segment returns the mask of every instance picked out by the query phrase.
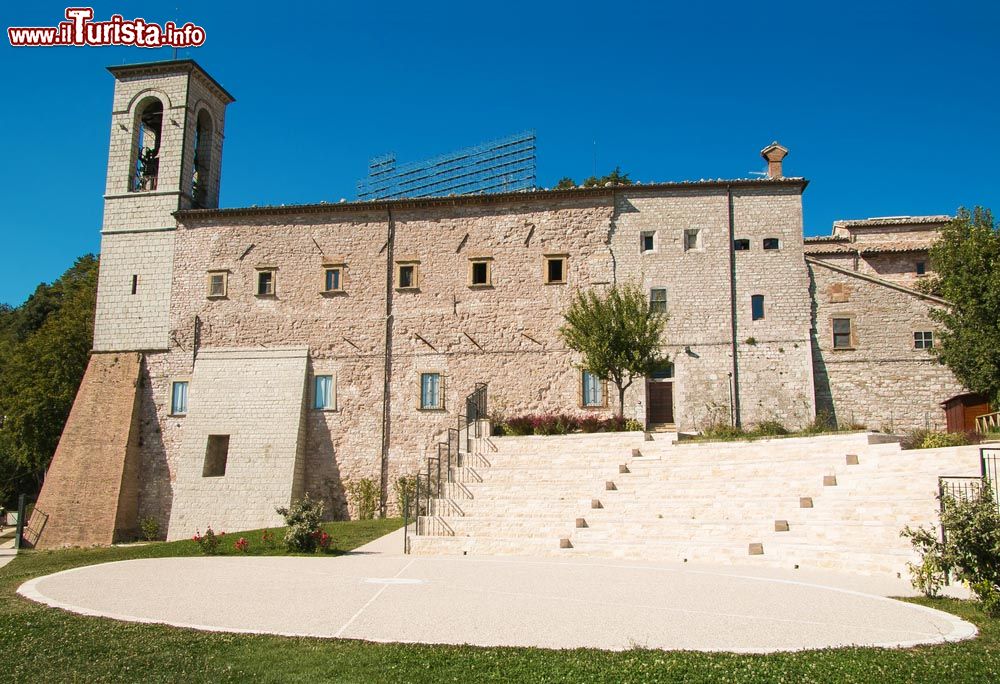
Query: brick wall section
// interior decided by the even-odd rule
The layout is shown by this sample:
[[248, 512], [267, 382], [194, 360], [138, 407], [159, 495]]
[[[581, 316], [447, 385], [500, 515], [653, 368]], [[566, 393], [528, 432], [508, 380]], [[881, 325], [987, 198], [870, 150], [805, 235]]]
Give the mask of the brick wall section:
[[[964, 391], [949, 369], [940, 363], [929, 351], [914, 348], [913, 332], [936, 330], [936, 324], [928, 317], [931, 310], [942, 305], [939, 301], [830, 267], [818, 260], [808, 263], [813, 295], [814, 361], [818, 410], [829, 412], [839, 423], [858, 422], [870, 428], [897, 431], [927, 427], [944, 429], [945, 417], [939, 403]], [[833, 349], [832, 317], [852, 317], [854, 322], [855, 346], [850, 350]]]
[[[307, 349], [244, 349], [235, 350], [201, 350], [195, 363], [190, 386], [189, 412], [183, 419], [184, 431], [176, 466], [168, 539], [184, 538], [211, 525], [216, 532], [250, 529], [283, 524], [275, 509], [301, 496], [304, 442], [302, 437], [307, 359]], [[224, 476], [203, 476], [209, 435], [229, 435], [229, 450]]]
[[141, 356], [134, 353], [94, 354], [89, 363], [58, 447], [47, 472], [36, 507], [49, 516], [38, 543], [39, 548], [56, 548], [66, 546], [107, 545], [120, 538], [133, 534], [137, 527], [136, 518], [139, 466], [136, 387], [141, 375]]

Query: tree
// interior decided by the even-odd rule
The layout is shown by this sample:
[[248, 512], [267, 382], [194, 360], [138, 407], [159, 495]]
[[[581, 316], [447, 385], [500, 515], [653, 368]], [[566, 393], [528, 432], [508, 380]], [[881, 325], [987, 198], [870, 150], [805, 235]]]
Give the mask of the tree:
[[977, 206], [971, 213], [962, 207], [954, 219], [942, 228], [940, 238], [930, 250], [931, 263], [936, 274], [927, 288], [950, 302], [949, 308], [932, 311], [931, 315], [942, 327], [935, 349], [939, 357], [969, 390], [988, 396], [995, 405], [1000, 403], [1000, 234], [990, 211]]
[[612, 382], [618, 389], [619, 400], [618, 415], [624, 417], [624, 392], [639, 377], [647, 376], [668, 362], [667, 356], [661, 353], [661, 337], [666, 325], [667, 315], [652, 310], [643, 291], [634, 284], [611, 288], [603, 297], [593, 290], [577, 293], [564, 316], [566, 323], [559, 330], [568, 347], [583, 355], [583, 362], [588, 370], [604, 380]]
[[[600, 177], [592, 176], [585, 179], [582, 183], [583, 187], [602, 187], [609, 183], [616, 185], [631, 185], [632, 183], [628, 173], [623, 173], [618, 165], [612, 172], [604, 176]], [[575, 181], [570, 177], [567, 176], [560, 179], [555, 188], [556, 189], [571, 189], [576, 187]]]
[[0, 503], [8, 502], [16, 491], [32, 493], [38, 489], [58, 442], [87, 365], [92, 344], [98, 263], [93, 254], [81, 258], [52, 285], [40, 285], [32, 296], [20, 307], [0, 313], [0, 416], [4, 417], [0, 433]]

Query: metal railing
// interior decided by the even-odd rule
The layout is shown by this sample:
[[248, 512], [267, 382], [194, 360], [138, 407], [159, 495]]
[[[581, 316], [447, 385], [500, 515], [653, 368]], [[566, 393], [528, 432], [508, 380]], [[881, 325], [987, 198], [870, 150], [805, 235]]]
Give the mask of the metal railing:
[[[941, 531], [941, 543], [947, 543], [948, 530], [944, 523], [945, 509], [949, 502], [964, 502], [979, 498], [984, 488], [989, 488], [994, 504], [1000, 512], [1000, 479], [998, 471], [1000, 467], [1000, 448], [985, 447], [980, 449], [980, 476], [939, 476], [938, 482], [939, 516]], [[945, 567], [945, 582], [948, 583], [950, 576], [950, 570]]]
[[404, 527], [404, 554], [409, 552], [409, 526], [411, 515], [414, 523], [413, 534], [418, 536], [427, 533], [421, 526], [421, 519], [434, 514], [434, 500], [441, 498], [447, 484], [454, 483], [454, 469], [464, 466], [464, 455], [472, 451], [472, 440], [482, 438], [482, 420], [487, 416], [487, 383], [476, 383], [475, 390], [465, 398], [465, 412], [457, 414], [456, 427], [447, 427], [446, 440], [438, 443], [436, 455], [426, 458], [425, 467], [415, 474], [414, 501], [410, 501], [408, 495], [404, 495], [403, 507]]

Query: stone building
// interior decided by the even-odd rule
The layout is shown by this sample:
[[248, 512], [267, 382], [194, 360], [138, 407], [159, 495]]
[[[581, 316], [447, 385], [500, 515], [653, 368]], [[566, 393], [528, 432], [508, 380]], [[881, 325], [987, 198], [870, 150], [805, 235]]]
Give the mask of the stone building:
[[392, 481], [415, 470], [464, 409], [463, 399], [479, 383], [488, 383], [490, 410], [503, 415], [547, 411], [611, 414], [618, 399], [559, 340], [562, 315], [576, 290], [636, 282], [669, 317], [664, 344], [673, 366], [627, 391], [625, 413], [648, 427], [695, 431], [719, 422], [748, 425], [774, 419], [793, 429], [813, 422], [819, 408], [840, 420], [898, 429], [944, 420], [935, 404], [962, 390], [914, 339], [932, 329], [927, 311], [945, 302], [915, 292], [902, 260], [922, 253], [943, 218], [837, 223], [832, 238], [803, 241], [802, 196], [807, 180], [783, 175], [784, 147], [765, 147], [768, 177], [385, 201], [219, 209], [218, 205], [226, 108], [234, 98], [192, 60], [110, 67], [115, 82], [93, 357], [37, 505], [50, 516], [40, 545], [107, 543], [133, 533], [140, 518], [154, 517], [172, 540], [205, 528], [236, 530], [279, 524], [275, 509], [306, 493], [325, 500], [332, 515], [348, 516], [345, 482], [369, 477], [380, 485], [383, 504], [394, 508]]

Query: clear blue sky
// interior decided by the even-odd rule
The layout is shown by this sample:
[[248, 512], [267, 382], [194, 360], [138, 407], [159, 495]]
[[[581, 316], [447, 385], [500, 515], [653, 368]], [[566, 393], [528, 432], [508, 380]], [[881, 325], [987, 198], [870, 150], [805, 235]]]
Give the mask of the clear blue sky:
[[[808, 2], [616, 3], [340, 2], [235, 3], [174, 1], [95, 3], [98, 20], [117, 13], [154, 22], [191, 21], [207, 28], [207, 44], [179, 55], [194, 58], [237, 98], [226, 119], [222, 206], [350, 200], [371, 156], [394, 150], [402, 163], [529, 128], [537, 131], [539, 184], [549, 187], [566, 174], [579, 180], [592, 173], [595, 139], [599, 174], [619, 165], [635, 179], [647, 181], [745, 177], [765, 166], [757, 152], [775, 138], [791, 150], [785, 172], [812, 180], [804, 196], [806, 234], [828, 233], [833, 219], [906, 214], [952, 213], [961, 205], [983, 204], [1000, 212], [1000, 10], [995, 2], [815, 3]], [[170, 51], [133, 48], [11, 48], [4, 38], [0, 58], [5, 106], [0, 107], [2, 228], [6, 274], [0, 282], [0, 301], [18, 305], [40, 282], [53, 280], [81, 254], [98, 249], [113, 82], [106, 65], [172, 58]], [[63, 18], [64, 3], [3, 3], [3, 26], [52, 26]]]

